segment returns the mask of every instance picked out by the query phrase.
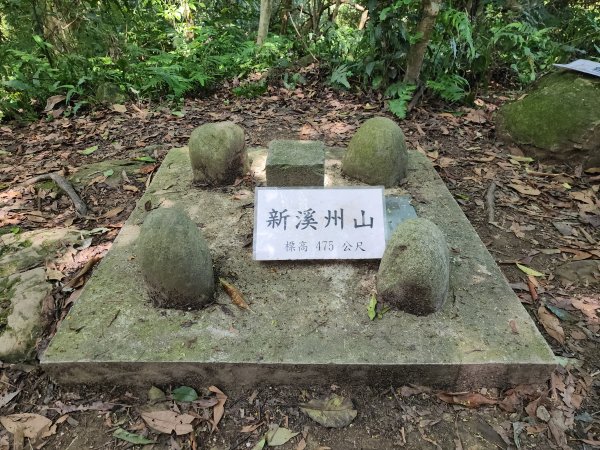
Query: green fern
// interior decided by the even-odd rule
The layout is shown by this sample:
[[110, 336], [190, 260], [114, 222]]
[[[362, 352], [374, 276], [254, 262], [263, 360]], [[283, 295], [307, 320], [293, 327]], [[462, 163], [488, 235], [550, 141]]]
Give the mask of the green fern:
[[388, 103], [389, 110], [400, 119], [404, 119], [406, 117], [408, 105], [412, 98], [417, 85], [399, 82], [391, 85], [386, 89], [385, 96], [393, 98]]

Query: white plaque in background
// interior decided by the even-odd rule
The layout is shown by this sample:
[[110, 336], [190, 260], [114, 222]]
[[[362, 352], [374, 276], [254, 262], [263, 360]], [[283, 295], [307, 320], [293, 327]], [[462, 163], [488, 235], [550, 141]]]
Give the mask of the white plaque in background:
[[385, 249], [385, 204], [383, 187], [298, 188], [257, 187], [255, 193], [255, 214], [253, 248], [253, 259], [258, 260], [356, 259], [380, 259]]

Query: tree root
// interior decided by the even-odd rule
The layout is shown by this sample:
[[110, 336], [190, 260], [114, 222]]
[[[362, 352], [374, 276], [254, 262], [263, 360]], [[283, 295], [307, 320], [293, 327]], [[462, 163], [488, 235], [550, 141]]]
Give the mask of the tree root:
[[494, 202], [495, 198], [496, 182], [492, 181], [486, 193], [486, 207], [488, 214], [488, 223], [493, 224], [495, 223], [495, 219]]
[[44, 180], [51, 180], [62, 190], [69, 196], [75, 207], [76, 213], [80, 218], [87, 214], [87, 206], [81, 199], [72, 186], [64, 177], [57, 172], [52, 173], [43, 174], [30, 179], [24, 182], [21, 186], [28, 186]]

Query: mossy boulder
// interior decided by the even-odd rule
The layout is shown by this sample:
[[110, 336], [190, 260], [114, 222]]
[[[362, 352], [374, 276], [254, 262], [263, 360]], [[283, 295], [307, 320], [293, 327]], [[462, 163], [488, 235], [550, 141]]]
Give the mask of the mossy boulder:
[[156, 307], [179, 309], [199, 309], [212, 301], [215, 289], [212, 260], [207, 243], [194, 222], [181, 210], [174, 208], [162, 208], [153, 211], [147, 216], [141, 228], [137, 246], [137, 255], [140, 267], [147, 286], [150, 297]]
[[6, 277], [0, 277], [0, 360], [13, 363], [26, 361], [32, 359], [35, 355], [35, 345], [42, 333], [45, 323], [43, 312], [44, 299], [51, 294], [52, 285], [45, 282], [45, 269], [38, 268]]
[[387, 187], [395, 186], [406, 176], [407, 150], [403, 132], [395, 122], [385, 117], [375, 117], [366, 121], [354, 135], [349, 143], [347, 151], [342, 162], [342, 171], [350, 177], [371, 185], [383, 185]]
[[40, 229], [18, 234], [7, 234], [0, 236], [0, 277], [11, 275], [18, 272], [25, 271], [44, 264], [47, 259], [51, 259], [64, 253], [69, 245], [74, 244], [83, 239], [81, 231], [74, 228], [53, 228], [49, 229]]
[[381, 261], [377, 277], [377, 291], [380, 299], [387, 304], [414, 315], [427, 315], [437, 311], [442, 307], [448, 293], [449, 285], [449, 251], [444, 233], [432, 222], [423, 218], [415, 218], [404, 221], [397, 227], [387, 245]]
[[118, 104], [123, 103], [126, 99], [120, 87], [116, 84], [107, 82], [104, 82], [99, 84], [96, 90], [96, 101], [105, 105]]
[[190, 136], [189, 145], [189, 150], [193, 173], [193, 182], [202, 185], [225, 185], [233, 183], [237, 177], [243, 174], [247, 168], [247, 155], [245, 150], [244, 131], [241, 127], [230, 121], [205, 124], [195, 129]]
[[537, 159], [547, 162], [567, 162], [591, 167], [600, 166], [600, 82], [600, 78], [589, 75], [565, 71], [551, 74], [541, 79], [531, 88], [526, 96], [501, 107], [496, 115], [496, 127], [498, 136], [505, 141], [518, 144], [528, 154]]

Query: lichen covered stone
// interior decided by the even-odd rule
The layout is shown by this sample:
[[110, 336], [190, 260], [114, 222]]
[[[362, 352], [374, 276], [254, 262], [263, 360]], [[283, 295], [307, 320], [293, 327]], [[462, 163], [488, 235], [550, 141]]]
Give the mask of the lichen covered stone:
[[342, 171], [350, 177], [371, 185], [383, 185], [387, 187], [395, 186], [406, 176], [407, 154], [406, 145], [403, 132], [395, 122], [385, 117], [375, 117], [366, 121], [354, 135], [349, 143], [346, 154], [342, 162]]
[[225, 185], [233, 183], [237, 177], [243, 174], [247, 168], [247, 153], [245, 149], [244, 132], [241, 127], [230, 121], [205, 124], [195, 129], [190, 136], [189, 145], [189, 150], [193, 173], [193, 182], [202, 185]]
[[151, 212], [146, 218], [141, 228], [137, 246], [137, 258], [152, 301], [156, 307], [179, 309], [199, 309], [212, 301], [215, 289], [212, 261], [208, 245], [194, 222], [181, 210], [174, 208], [162, 208]]
[[291, 186], [324, 186], [324, 180], [325, 144], [319, 141], [275, 140], [269, 143], [268, 155], [265, 168], [268, 186], [290, 187]]
[[567, 162], [575, 165], [582, 164], [586, 167], [594, 167], [600, 165], [600, 84], [600, 78], [567, 71], [554, 73], [543, 78], [531, 88], [526, 96], [503, 106], [496, 115], [496, 129], [499, 137], [505, 141], [518, 144], [528, 155], [540, 160], [550, 162]]
[[448, 293], [449, 285], [449, 251], [445, 236], [439, 228], [432, 222], [423, 218], [416, 218], [404, 221], [397, 227], [387, 245], [381, 261], [377, 277], [377, 290], [379, 299], [386, 304], [414, 315], [426, 315], [438, 311], [443, 305]]

